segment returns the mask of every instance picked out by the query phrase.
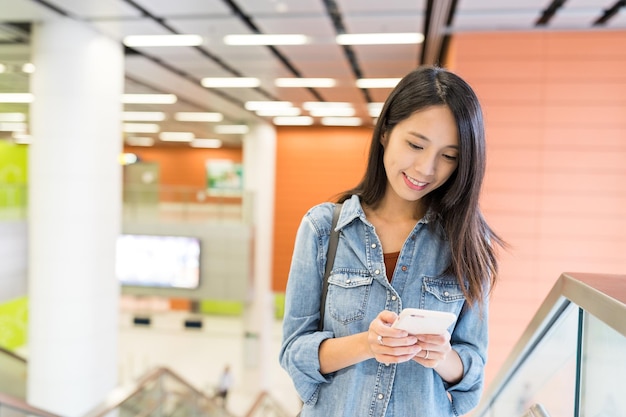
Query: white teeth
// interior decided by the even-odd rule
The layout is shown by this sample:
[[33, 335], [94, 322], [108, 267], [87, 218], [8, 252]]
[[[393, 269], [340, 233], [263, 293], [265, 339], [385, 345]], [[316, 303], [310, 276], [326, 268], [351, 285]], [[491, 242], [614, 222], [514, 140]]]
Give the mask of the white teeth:
[[420, 186], [424, 186], [428, 184], [427, 182], [420, 182], [408, 176], [407, 175], [407, 179], [413, 184], [422, 187]]

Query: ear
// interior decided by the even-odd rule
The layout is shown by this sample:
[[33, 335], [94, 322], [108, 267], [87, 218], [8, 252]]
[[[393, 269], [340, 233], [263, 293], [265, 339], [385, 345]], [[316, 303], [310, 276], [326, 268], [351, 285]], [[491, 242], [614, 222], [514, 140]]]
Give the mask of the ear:
[[386, 147], [388, 143], [388, 137], [387, 132], [383, 132], [385, 133], [382, 133], [379, 141], [381, 144], [383, 148], [387, 148]]

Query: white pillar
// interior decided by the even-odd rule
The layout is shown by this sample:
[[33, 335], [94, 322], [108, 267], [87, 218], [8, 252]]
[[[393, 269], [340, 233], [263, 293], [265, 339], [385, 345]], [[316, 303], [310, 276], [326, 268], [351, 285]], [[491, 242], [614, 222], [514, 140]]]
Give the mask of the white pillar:
[[66, 416], [79, 416], [98, 404], [117, 384], [117, 346], [119, 287], [115, 277], [115, 243], [121, 227], [121, 168], [117, 160], [122, 149], [121, 126], [124, 57], [122, 45], [69, 18], [34, 24], [32, 40], [33, 60], [36, 70], [32, 77], [31, 92], [36, 96], [31, 108], [32, 145], [29, 150], [29, 310], [27, 399], [32, 405]]
[[245, 340], [249, 347], [254, 345], [255, 349], [244, 349], [247, 355], [255, 355], [244, 359], [253, 366], [246, 370], [247, 376], [256, 383], [249, 384], [255, 393], [271, 390], [271, 371], [276, 365], [278, 359], [271, 354], [273, 312], [272, 281], [273, 237], [275, 188], [276, 132], [272, 125], [260, 124], [253, 127], [243, 141], [244, 179], [244, 186], [247, 196], [252, 200], [251, 209], [253, 228], [253, 258], [251, 286], [251, 304], [246, 314], [246, 327], [248, 334], [254, 340]]

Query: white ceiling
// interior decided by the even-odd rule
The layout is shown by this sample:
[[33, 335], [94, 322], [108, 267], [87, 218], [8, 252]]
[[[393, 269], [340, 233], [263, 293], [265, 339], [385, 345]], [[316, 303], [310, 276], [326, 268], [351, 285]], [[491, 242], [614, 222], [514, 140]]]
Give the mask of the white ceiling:
[[[0, 0], [0, 62], [8, 68], [0, 75], [0, 92], [28, 92], [28, 75], [20, 71], [21, 64], [30, 61], [30, 34], [28, 24], [64, 14], [92, 26], [103, 34], [121, 42], [125, 36], [143, 34], [199, 34], [205, 42], [198, 47], [141, 48], [127, 49], [125, 64], [127, 93], [144, 92], [172, 93], [178, 96], [177, 104], [161, 106], [126, 105], [127, 110], [161, 110], [170, 115], [178, 111], [217, 111], [224, 114], [224, 124], [243, 123], [251, 124], [260, 120], [259, 116], [244, 109], [244, 102], [251, 100], [286, 100], [299, 107], [304, 101], [332, 101], [351, 102], [366, 126], [373, 122], [367, 111], [367, 103], [384, 101], [390, 89], [358, 89], [355, 84], [356, 78], [398, 78], [419, 65], [438, 61], [447, 36], [466, 31], [541, 30], [597, 30], [626, 29], [626, 5], [620, 0], [383, 0], [46, 0]], [[407, 32], [424, 32], [427, 26], [426, 41], [420, 45], [370, 45], [346, 47], [337, 44], [334, 39], [338, 33]], [[310, 44], [298, 46], [229, 46], [222, 43], [225, 34], [275, 34], [302, 33], [314, 40]], [[200, 80], [205, 77], [234, 75], [261, 78], [260, 88], [214, 90], [201, 87]], [[229, 146], [240, 146], [240, 137], [213, 134], [214, 124], [175, 122], [169, 117], [161, 126], [162, 131], [192, 130], [197, 137], [219, 137]], [[332, 77], [338, 81], [335, 88], [279, 88], [274, 85], [275, 77]], [[28, 110], [26, 105], [0, 104], [0, 112]], [[613, 8], [617, 12], [599, 26], [593, 23]], [[543, 13], [556, 9], [545, 25], [536, 25]]]

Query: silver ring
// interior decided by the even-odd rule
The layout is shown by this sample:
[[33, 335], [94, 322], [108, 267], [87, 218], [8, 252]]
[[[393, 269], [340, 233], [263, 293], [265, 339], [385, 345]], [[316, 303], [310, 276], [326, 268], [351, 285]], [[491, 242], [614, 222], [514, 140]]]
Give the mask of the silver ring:
[[426, 356], [425, 354], [424, 359], [429, 359], [429, 352], [430, 354], [429, 350], [426, 350]]
[[377, 336], [377, 340], [380, 345], [384, 345], [383, 340], [383, 336], [379, 335]]

